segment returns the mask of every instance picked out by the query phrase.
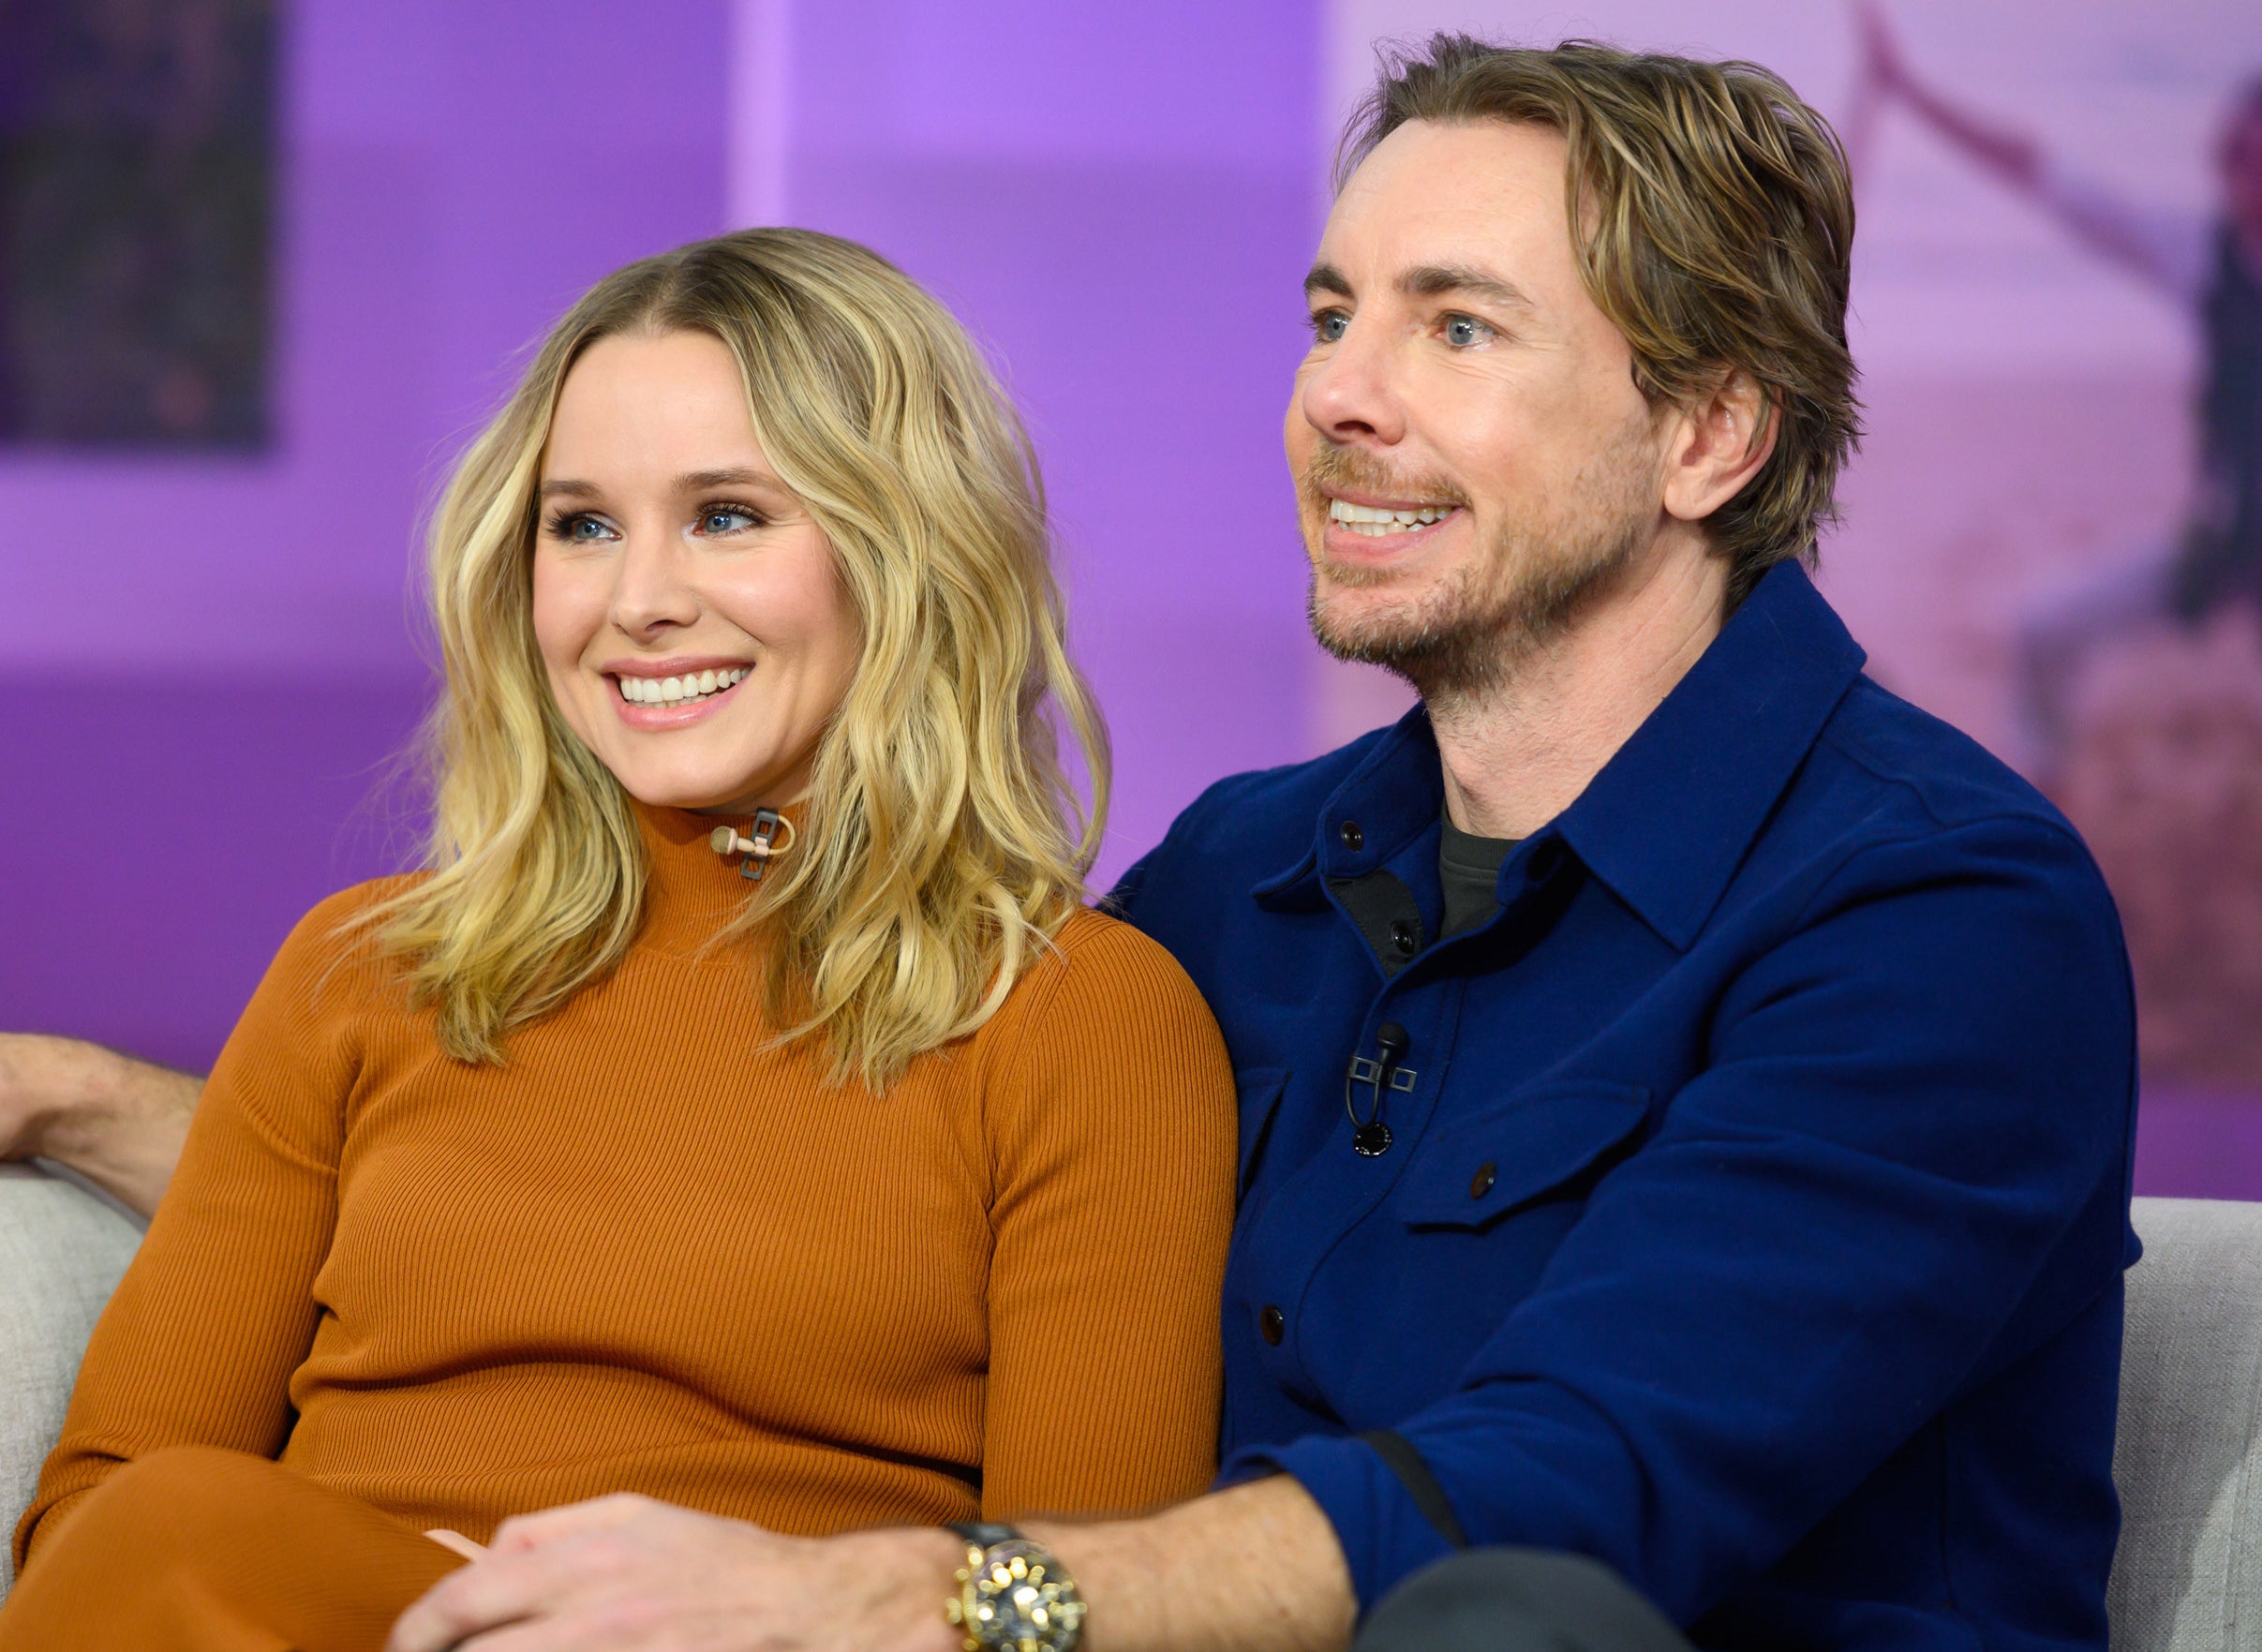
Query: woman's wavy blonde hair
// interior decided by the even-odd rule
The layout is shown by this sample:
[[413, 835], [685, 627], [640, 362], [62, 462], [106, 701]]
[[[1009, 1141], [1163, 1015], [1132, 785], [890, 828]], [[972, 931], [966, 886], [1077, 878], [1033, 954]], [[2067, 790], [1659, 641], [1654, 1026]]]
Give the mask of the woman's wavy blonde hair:
[[[762, 450], [825, 533], [861, 620], [861, 656], [851, 687], [820, 739], [797, 849], [774, 866], [741, 927], [768, 930], [766, 1008], [785, 1037], [826, 1036], [833, 1079], [885, 1088], [914, 1058], [979, 1027], [1078, 905], [1104, 823], [1109, 772], [1104, 728], [1066, 650], [1040, 482], [1024, 432], [961, 326], [917, 285], [868, 248], [814, 231], [766, 228], [728, 235], [632, 264], [597, 284], [555, 327], [507, 405], [461, 459], [432, 525], [428, 576], [447, 688], [426, 728], [437, 799], [424, 877], [369, 915], [387, 950], [407, 960], [413, 996], [436, 1008], [440, 1044], [461, 1061], [499, 1062], [505, 1036], [618, 965], [637, 931], [646, 886], [645, 853], [622, 787], [560, 718], [532, 632], [530, 570], [540, 465], [561, 383], [584, 349], [606, 335], [696, 331], [717, 337], [737, 360]], [[1084, 810], [1057, 759], [1056, 716], [1080, 746], [1093, 800]]]

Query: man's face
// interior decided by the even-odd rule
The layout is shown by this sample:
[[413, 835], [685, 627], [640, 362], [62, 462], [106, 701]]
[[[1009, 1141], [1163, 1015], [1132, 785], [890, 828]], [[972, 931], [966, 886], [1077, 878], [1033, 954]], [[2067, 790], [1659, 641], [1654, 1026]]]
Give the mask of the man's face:
[[1543, 127], [1484, 122], [1463, 125], [1410, 124], [1391, 134], [1360, 167], [1333, 206], [1307, 287], [1316, 341], [1298, 372], [1285, 433], [1313, 570], [1310, 606], [1315, 633], [1332, 652], [1399, 669], [1427, 694], [1481, 687], [1558, 628], [1650, 544], [1661, 522], [1662, 454], [1657, 423], [1634, 380], [1629, 345], [1582, 285], [1566, 221], [1564, 139]]

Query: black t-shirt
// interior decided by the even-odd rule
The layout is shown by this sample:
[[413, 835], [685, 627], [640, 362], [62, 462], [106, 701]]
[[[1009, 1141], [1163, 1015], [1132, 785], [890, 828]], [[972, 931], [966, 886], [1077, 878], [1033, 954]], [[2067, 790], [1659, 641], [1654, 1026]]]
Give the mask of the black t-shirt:
[[1497, 909], [1496, 891], [1500, 867], [1520, 840], [1479, 837], [1460, 830], [1445, 816], [1438, 854], [1439, 872], [1443, 900], [1442, 940], [1482, 925]]

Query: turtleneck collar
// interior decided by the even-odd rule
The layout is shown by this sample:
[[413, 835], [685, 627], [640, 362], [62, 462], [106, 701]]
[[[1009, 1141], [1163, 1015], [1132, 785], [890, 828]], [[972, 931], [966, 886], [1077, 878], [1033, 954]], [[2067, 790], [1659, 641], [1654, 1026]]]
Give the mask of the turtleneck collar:
[[744, 912], [757, 886], [740, 874], [741, 856], [718, 855], [709, 844], [715, 827], [728, 824], [741, 832], [752, 832], [752, 815], [712, 814], [650, 805], [629, 799], [647, 854], [649, 871], [643, 933], [647, 941], [703, 943]]

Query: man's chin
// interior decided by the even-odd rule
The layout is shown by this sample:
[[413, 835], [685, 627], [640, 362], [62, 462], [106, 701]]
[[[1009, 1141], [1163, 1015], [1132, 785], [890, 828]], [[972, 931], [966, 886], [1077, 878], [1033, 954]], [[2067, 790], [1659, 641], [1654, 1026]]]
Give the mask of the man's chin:
[[1402, 671], [1405, 659], [1421, 653], [1430, 638], [1428, 629], [1409, 603], [1343, 601], [1344, 592], [1330, 593], [1324, 574], [1316, 580], [1306, 614], [1314, 638], [1331, 656], [1347, 662], [1367, 663]]

